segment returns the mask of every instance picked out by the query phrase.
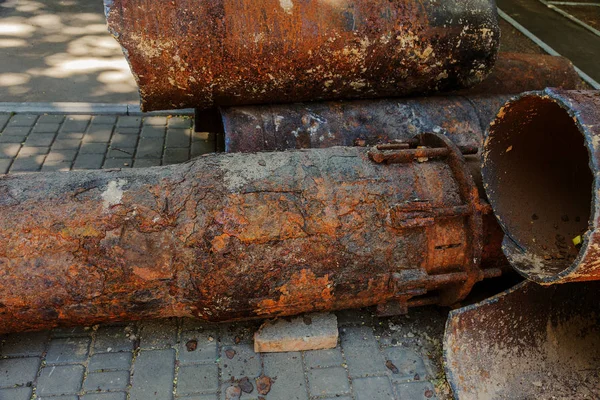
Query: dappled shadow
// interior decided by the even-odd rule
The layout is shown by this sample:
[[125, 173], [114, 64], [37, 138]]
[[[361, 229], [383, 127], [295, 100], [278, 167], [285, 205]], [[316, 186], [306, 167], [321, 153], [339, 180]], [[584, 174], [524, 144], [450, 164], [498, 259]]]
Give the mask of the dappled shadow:
[[0, 102], [51, 102], [70, 101], [134, 103], [138, 101], [137, 87], [120, 47], [107, 31], [102, 0], [0, 0]]

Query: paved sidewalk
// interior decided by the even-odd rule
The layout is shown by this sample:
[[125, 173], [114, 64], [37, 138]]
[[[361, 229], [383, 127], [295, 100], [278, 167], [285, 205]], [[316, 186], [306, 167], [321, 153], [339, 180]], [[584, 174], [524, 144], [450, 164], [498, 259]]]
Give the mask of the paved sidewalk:
[[[57, 400], [135, 400], [172, 399], [205, 400], [235, 398], [232, 394], [241, 393], [241, 399], [290, 400], [312, 399], [365, 400], [450, 398], [441, 368], [441, 343], [447, 312], [438, 308], [411, 309], [410, 315], [379, 319], [366, 310], [337, 312], [341, 338], [336, 349], [304, 352], [259, 355], [253, 352], [252, 337], [261, 322], [226, 324], [208, 324], [186, 319], [151, 320], [131, 323], [8, 335], [0, 343], [0, 400], [52, 399]], [[210, 135], [192, 132], [193, 120], [188, 117], [166, 117], [0, 114], [0, 173], [13, 173], [78, 169], [145, 167], [183, 162], [194, 156], [214, 151], [216, 142]], [[256, 378], [262, 378], [262, 382], [272, 382], [268, 394], [259, 394]]]

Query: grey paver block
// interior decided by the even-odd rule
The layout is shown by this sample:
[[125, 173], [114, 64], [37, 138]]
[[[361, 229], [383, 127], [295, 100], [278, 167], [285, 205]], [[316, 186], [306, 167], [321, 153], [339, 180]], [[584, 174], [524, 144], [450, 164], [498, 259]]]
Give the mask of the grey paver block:
[[373, 317], [372, 313], [367, 309], [351, 309], [349, 310], [345, 310], [337, 311], [336, 314], [338, 318], [338, 322], [339, 326], [362, 325], [371, 325], [373, 321]]
[[90, 327], [77, 326], [75, 327], [67, 327], [55, 328], [52, 332], [52, 337], [67, 337], [84, 336], [88, 336], [92, 333]]
[[108, 148], [108, 144], [106, 143], [82, 143], [81, 148], [80, 146], [79, 153], [82, 154], [102, 154], [106, 153]]
[[116, 126], [114, 130], [114, 133], [126, 135], [139, 135], [140, 131], [140, 128], [128, 128], [120, 127]]
[[[260, 375], [261, 371], [261, 362], [260, 355], [254, 352], [251, 344], [241, 343], [239, 345], [225, 346], [221, 349], [220, 360], [223, 382], [228, 381], [233, 377], [236, 379], [246, 376], [251, 377], [256, 377]], [[226, 350], [234, 350], [235, 354], [231, 360], [226, 355]]]
[[80, 140], [72, 139], [59, 139], [57, 138], [52, 144], [52, 149], [61, 150], [74, 150], [78, 149], [81, 143], [81, 141]]
[[164, 137], [166, 132], [166, 128], [163, 126], [154, 126], [148, 125], [150, 126], [143, 126], [141, 132], [141, 137], [145, 138], [149, 138], [154, 137], [152, 138], [160, 137], [160, 138]]
[[106, 157], [109, 158], [131, 158], [134, 156], [135, 152], [135, 147], [128, 148], [128, 147], [117, 146], [113, 147], [111, 146], [108, 151]]
[[340, 348], [338, 347], [334, 349], [315, 350], [313, 351], [306, 351], [304, 354], [305, 363], [308, 368], [322, 368], [326, 367], [339, 366], [344, 363]]
[[21, 157], [23, 157], [35, 155], [43, 155], [48, 153], [50, 149], [49, 147], [39, 147], [35, 146], [23, 145], [20, 149], [19, 153], [17, 154]]
[[[353, 380], [353, 387], [356, 400], [395, 400], [390, 382], [387, 377], [369, 377], [367, 378], [359, 378]], [[400, 399], [413, 399], [410, 397], [400, 397]]]
[[161, 165], [161, 160], [159, 159], [135, 159], [134, 162], [133, 167], [138, 168], [150, 167], [159, 166]]
[[129, 371], [112, 371], [110, 372], [99, 372], [89, 373], [85, 379], [84, 386], [84, 391], [102, 391], [121, 390], [125, 390], [129, 383]]
[[150, 320], [142, 322], [140, 326], [140, 347], [144, 349], [153, 348], [164, 348], [173, 346], [177, 341], [177, 336], [178, 330], [176, 318], [170, 318], [168, 319]]
[[175, 352], [172, 348], [162, 350], [144, 350], [139, 353], [134, 365], [134, 373], [132, 379], [132, 386], [130, 390], [130, 400], [166, 400], [172, 398], [174, 374]]
[[37, 394], [41, 396], [50, 395], [74, 394], [79, 392], [83, 380], [84, 372], [84, 367], [80, 365], [70, 365], [62, 366], [48, 365], [43, 368], [37, 382]]
[[0, 132], [8, 122], [11, 116], [11, 114], [4, 113], [0, 113]]
[[106, 393], [88, 394], [81, 396], [79, 396], [79, 400], [126, 400], [127, 396], [127, 392], [109, 392], [111, 393]]
[[410, 383], [401, 383], [396, 385], [396, 391], [399, 399], [424, 400], [437, 399], [433, 385], [429, 382], [412, 382]]
[[104, 154], [79, 154], [75, 161], [73, 165], [73, 169], [100, 169], [103, 163], [104, 159]]
[[172, 164], [180, 163], [189, 160], [189, 148], [166, 148], [163, 159], [165, 165]]
[[64, 160], [46, 160], [42, 166], [41, 171], [45, 172], [60, 171], [68, 171], [70, 170], [72, 165], [72, 161]]
[[[179, 350], [178, 354], [180, 363], [184, 364], [195, 363], [211, 363], [217, 361], [217, 341], [215, 335], [205, 332], [182, 332], [181, 339], [179, 345]], [[188, 347], [189, 342], [192, 346]], [[209, 340], [209, 338], [213, 338], [213, 340]], [[191, 351], [190, 350], [195, 347], [195, 349]]]
[[50, 396], [36, 397], [36, 400], [78, 400], [78, 396], [74, 395], [65, 395], [63, 396]]
[[4, 174], [8, 173], [11, 163], [12, 165], [13, 159], [0, 159], [0, 174]]
[[141, 137], [139, 141], [136, 154], [136, 158], [161, 158], [163, 151], [163, 140], [158, 138], [145, 138]]
[[106, 353], [94, 354], [90, 359], [88, 366], [88, 371], [94, 372], [102, 370], [129, 370], [131, 365], [132, 359], [132, 353], [128, 352], [119, 352], [117, 353]]
[[174, 129], [168, 128], [166, 136], [166, 147], [189, 147], [191, 142], [191, 129]]
[[21, 147], [22, 146], [18, 143], [2, 143], [4, 144], [0, 144], [0, 158], [15, 158], [18, 153]]
[[251, 322], [237, 323], [236, 322], [227, 324], [225, 323], [217, 325], [220, 329], [219, 339], [222, 345], [231, 345], [241, 343], [253, 344], [254, 333], [257, 331], [262, 323], [261, 321], [249, 321]]
[[2, 135], [5, 136], [18, 136], [24, 138], [28, 135], [31, 129], [30, 127], [15, 126], [11, 126], [9, 125], [3, 130]]
[[93, 116], [91, 124], [94, 125], [112, 125], [116, 122], [117, 118], [116, 116], [106, 115], [101, 115], [99, 116]]
[[394, 381], [407, 380], [413, 380], [416, 374], [421, 379], [427, 379], [428, 372], [423, 360], [418, 354], [411, 350], [401, 347], [391, 347], [384, 350], [384, 355], [386, 359], [391, 361], [395, 365], [398, 370], [398, 374], [392, 374], [390, 378]]
[[78, 337], [74, 338], [57, 338], [50, 341], [45, 359], [48, 364], [59, 363], [72, 363], [83, 362], [87, 359], [90, 345], [91, 339], [87, 337]]
[[40, 170], [41, 167], [44, 161], [45, 155], [37, 155], [33, 156], [26, 156], [22, 157], [20, 156], [15, 159], [10, 168], [10, 172], [34, 172]]
[[21, 143], [25, 140], [25, 136], [18, 136], [6, 135], [2, 134], [4, 135], [0, 135], [0, 143]]
[[46, 158], [45, 163], [48, 163], [48, 161], [70, 161], [74, 160], [77, 154], [77, 150], [55, 150], [53, 149], [48, 153]]
[[52, 115], [40, 115], [37, 121], [37, 124], [46, 123], [61, 123], [65, 120], [65, 115], [61, 114], [54, 114]]
[[[203, 394], [201, 395], [182, 396], [178, 396], [177, 399], [186, 400], [217, 400], [219, 395], [215, 394]], [[250, 400], [250, 398], [246, 397], [245, 396], [244, 400]]]
[[175, 116], [168, 119], [168, 127], [171, 128], [190, 128], [192, 125], [193, 120], [191, 118], [179, 117]]
[[386, 373], [385, 361], [382, 355], [379, 351], [378, 343], [374, 337], [371, 326], [352, 326], [341, 329], [341, 341], [350, 374], [352, 377], [381, 374]]
[[47, 133], [57, 133], [59, 129], [60, 125], [60, 123], [42, 123], [38, 122], [33, 128], [31, 132], [32, 134]]
[[88, 125], [90, 120], [90, 116], [68, 116], [64, 121], [61, 127], [60, 132], [84, 132]]
[[55, 141], [62, 140], [72, 140], [81, 141], [86, 133], [80, 132], [64, 132], [66, 133], [61, 132], [60, 131], [56, 137]]
[[122, 127], [140, 127], [142, 118], [138, 116], [120, 116], [118, 119], [117, 126]]
[[350, 386], [346, 370], [342, 367], [333, 367], [331, 368], [327, 368], [308, 371], [308, 380], [311, 396], [333, 396], [343, 394], [348, 394], [350, 391]]
[[12, 387], [16, 385], [23, 385], [34, 380], [41, 362], [40, 358], [36, 357], [28, 357], [26, 358], [4, 359], [0, 359], [0, 387]]
[[44, 332], [32, 332], [11, 334], [4, 337], [3, 344], [0, 350], [0, 355], [7, 357], [39, 355], [45, 350], [46, 343], [49, 337], [49, 333], [46, 331]]
[[269, 398], [295, 400], [309, 399], [304, 376], [301, 353], [297, 352], [289, 352], [287, 353], [269, 353], [263, 355], [264, 370], [264, 374], [272, 378], [276, 378], [272, 385], [269, 394]]
[[133, 351], [133, 342], [131, 338], [132, 327], [128, 326], [109, 326], [107, 327], [100, 327], [97, 332], [94, 347], [94, 353], [129, 351]]
[[134, 135], [126, 135], [118, 133], [114, 133], [111, 139], [111, 146], [116, 147], [126, 147], [135, 148], [137, 144], [138, 138], [138, 136]]
[[25, 141], [25, 145], [30, 146], [50, 146], [54, 140], [55, 136], [55, 134], [45, 134], [47, 133], [41, 134], [42, 133], [34, 135], [29, 135]]
[[143, 122], [144, 126], [150, 125], [153, 126], [166, 126], [167, 122], [167, 117], [161, 116], [152, 116], [148, 117], [144, 117]]
[[207, 365], [197, 365], [180, 367], [178, 374], [177, 385], [177, 394], [188, 394], [208, 392], [216, 392], [219, 385], [219, 373], [217, 365], [213, 364]]
[[83, 138], [83, 142], [88, 143], [107, 143], [110, 141], [112, 134], [112, 126], [108, 125], [96, 125], [98, 126], [93, 126], [88, 129]]
[[216, 144], [213, 140], [213, 142], [205, 141], [200, 141], [198, 142], [194, 142], [192, 143], [191, 152], [191, 157], [196, 157], [204, 154], [208, 154], [216, 151]]
[[38, 115], [32, 114], [16, 114], [12, 116], [12, 117], [9, 121], [8, 125], [11, 126], [19, 126], [30, 127], [34, 125], [38, 117]]
[[30, 400], [32, 393], [32, 387], [20, 387], [17, 388], [0, 389], [0, 400]]

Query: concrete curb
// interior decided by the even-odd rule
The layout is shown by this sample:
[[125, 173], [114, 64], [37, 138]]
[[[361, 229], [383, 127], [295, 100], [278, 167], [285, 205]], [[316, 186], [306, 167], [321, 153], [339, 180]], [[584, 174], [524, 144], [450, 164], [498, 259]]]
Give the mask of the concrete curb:
[[145, 115], [149, 116], [154, 115], [194, 115], [194, 109], [166, 110], [147, 112], [145, 113], [141, 111], [139, 105], [129, 104], [91, 103], [81, 102], [51, 102], [47, 103], [11, 102], [0, 102], [0, 113], [31, 114], [74, 114], [97, 115], [107, 114], [114, 115], [128, 115], [132, 116]]

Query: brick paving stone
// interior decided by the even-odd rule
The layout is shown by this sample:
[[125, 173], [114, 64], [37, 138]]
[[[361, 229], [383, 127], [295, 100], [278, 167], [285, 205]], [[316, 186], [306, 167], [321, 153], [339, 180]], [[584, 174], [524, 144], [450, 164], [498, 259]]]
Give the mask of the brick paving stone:
[[82, 396], [79, 396], [79, 400], [126, 400], [127, 398], [127, 393], [125, 392], [112, 392], [108, 393], [86, 394]]
[[333, 396], [350, 393], [350, 387], [347, 372], [343, 367], [332, 367], [331, 368], [317, 369], [310, 370], [308, 373], [308, 382], [311, 396]]
[[118, 134], [131, 135], [136, 135], [136, 136], [140, 134], [140, 128], [131, 128], [115, 127], [114, 129], [114, 133]]
[[0, 113], [0, 132], [1, 132], [8, 122], [11, 116], [11, 114], [4, 113]]
[[172, 348], [162, 350], [142, 350], [136, 359], [133, 367], [132, 386], [130, 390], [130, 400], [167, 400], [172, 398], [174, 375], [175, 352]]
[[22, 143], [25, 139], [25, 137], [19, 136], [4, 135], [0, 135], [0, 143]]
[[55, 142], [61, 140], [75, 140], [79, 142], [84, 138], [85, 133], [81, 132], [70, 132], [62, 133], [64, 132], [59, 132], [55, 138]]
[[179, 368], [177, 382], [177, 393], [182, 395], [199, 393], [216, 392], [219, 386], [219, 371], [217, 365], [213, 364], [205, 365], [184, 366]]
[[44, 155], [48, 153], [50, 149], [49, 147], [43, 147], [33, 146], [23, 145], [20, 149], [19, 153], [18, 154], [19, 157], [24, 157], [36, 155]]
[[384, 349], [384, 355], [386, 359], [391, 361], [395, 365], [398, 370], [398, 374], [392, 374], [391, 378], [393, 382], [411, 380], [415, 379], [415, 375], [418, 375], [419, 379], [423, 380], [428, 379], [428, 372], [422, 358], [418, 354], [411, 350], [403, 347], [392, 347]]
[[385, 365], [385, 361], [382, 355], [379, 351], [378, 344], [373, 334], [373, 330], [371, 326], [348, 327], [341, 328], [340, 333], [341, 341], [351, 378], [353, 377], [382, 374], [388, 371]]
[[56, 338], [51, 340], [48, 346], [48, 350], [45, 359], [48, 364], [61, 363], [59, 364], [68, 363], [74, 363], [83, 362], [87, 359], [90, 345], [91, 339], [87, 337], [78, 337], [74, 338]]
[[190, 137], [191, 135], [191, 129], [174, 129], [168, 128], [166, 136], [166, 147], [190, 147], [191, 141]]
[[73, 161], [63, 160], [46, 160], [42, 166], [41, 169], [42, 172], [68, 171], [71, 170], [72, 162]]
[[61, 127], [60, 132], [84, 132], [86, 129], [90, 121], [90, 116], [67, 116], [63, 123]]
[[308, 393], [304, 376], [301, 353], [299, 352], [290, 352], [286, 353], [269, 353], [263, 355], [264, 370], [264, 374], [272, 378], [276, 378], [272, 385], [269, 394], [269, 398], [292, 400], [308, 400]]
[[108, 158], [131, 158], [134, 156], [135, 152], [135, 147], [128, 148], [126, 147], [117, 146], [109, 148], [109, 149], [106, 156]]
[[73, 169], [100, 169], [103, 163], [104, 159], [104, 154], [79, 154], [75, 161], [73, 165]]
[[166, 126], [167, 122], [167, 117], [163, 116], [151, 116], [143, 119], [143, 125], [145, 126], [149, 125], [154, 126]]
[[158, 138], [145, 138], [143, 137], [139, 140], [136, 154], [136, 158], [161, 158], [163, 151], [163, 140]]
[[96, 354], [92, 355], [88, 363], [88, 371], [93, 372], [111, 370], [129, 370], [131, 366], [132, 358], [132, 353], [128, 352], [119, 352], [117, 353], [104, 353]]
[[166, 132], [166, 128], [163, 126], [156, 126], [151, 125], [147, 126], [143, 126], [141, 132], [141, 136], [142, 138], [161, 137], [161, 138], [165, 136]]
[[10, 167], [13, 161], [13, 159], [0, 159], [0, 174], [4, 174], [8, 173]]
[[57, 395], [74, 394], [80, 391], [84, 375], [84, 367], [80, 365], [67, 365], [63, 366], [47, 365], [42, 370], [37, 382], [37, 389], [36, 393], [40, 396], [51, 395]]
[[216, 143], [214, 142], [207, 142], [202, 141], [198, 142], [193, 142], [191, 148], [191, 158], [206, 154], [212, 153], [216, 151]]
[[33, 128], [30, 134], [49, 133], [57, 133], [60, 127], [60, 123], [42, 123], [38, 122]]
[[[386, 377], [369, 377], [363, 378], [353, 379], [353, 387], [356, 400], [393, 400], [394, 398], [392, 387], [388, 378]], [[410, 397], [401, 397], [400, 399], [413, 399]]]
[[120, 127], [125, 127], [127, 128], [138, 127], [142, 124], [141, 123], [142, 118], [138, 116], [120, 116], [118, 117], [117, 126]]
[[175, 116], [168, 119], [168, 124], [167, 124], [169, 128], [190, 128], [192, 125], [193, 120], [191, 118], [187, 117], [177, 117]]
[[15, 126], [30, 127], [34, 125], [37, 120], [38, 116], [39, 115], [27, 114], [16, 114], [12, 116], [12, 117], [9, 121], [8, 125], [11, 126]]
[[[204, 394], [202, 395], [182, 396], [178, 396], [177, 399], [186, 400], [217, 400], [219, 395], [215, 394]], [[250, 400], [252, 399], [245, 396], [243, 400]]]
[[83, 137], [83, 143], [108, 143], [110, 140], [113, 133], [112, 130], [112, 126], [108, 125], [99, 125], [90, 127]]
[[0, 389], [0, 400], [30, 400], [32, 393], [32, 387], [20, 387], [17, 388]]
[[113, 125], [117, 122], [117, 118], [116, 116], [106, 115], [100, 115], [98, 116], [93, 116], [91, 124], [94, 125]]
[[397, 397], [400, 399], [423, 400], [436, 399], [438, 398], [435, 393], [435, 389], [430, 382], [413, 382], [409, 383], [404, 383], [396, 384], [396, 389]]
[[43, 123], [61, 123], [63, 122], [65, 118], [65, 114], [53, 114], [51, 115], [40, 115], [37, 121], [38, 124]]
[[15, 158], [18, 153], [21, 147], [21, 145], [17, 143], [2, 143], [4, 144], [0, 144], [0, 158]]
[[344, 363], [341, 351], [339, 347], [332, 349], [309, 351], [304, 352], [304, 358], [307, 368], [323, 368], [328, 367], [339, 366]]
[[126, 135], [118, 133], [114, 133], [112, 137], [110, 142], [112, 147], [123, 147], [127, 148], [128, 147], [135, 148], [137, 144], [138, 139], [138, 135]]
[[217, 343], [216, 336], [210, 332], [182, 332], [178, 348], [179, 363], [183, 364], [202, 363], [212, 363], [217, 361]]
[[5, 136], [18, 136], [24, 138], [28, 135], [31, 129], [30, 127], [14, 126], [8, 126], [3, 130], [2, 135]]
[[98, 353], [126, 351], [133, 351], [133, 341], [131, 337], [132, 328], [129, 326], [109, 326], [107, 327], [100, 327], [96, 334], [96, 339], [94, 343], [94, 353]]
[[55, 134], [39, 134], [35, 135], [29, 135], [25, 141], [26, 142], [24, 142], [26, 146], [50, 146], [54, 140], [55, 136]]
[[77, 154], [77, 150], [57, 150], [53, 149], [47, 154], [45, 162], [46, 163], [49, 161], [70, 161], [74, 160]]
[[159, 166], [161, 165], [161, 160], [159, 159], [134, 159], [133, 167], [138, 168], [150, 167]]
[[82, 143], [80, 148], [79, 149], [79, 153], [82, 154], [102, 154], [106, 153], [108, 148], [108, 144], [106, 143]]
[[81, 143], [81, 141], [80, 140], [72, 139], [59, 139], [57, 138], [52, 144], [52, 149], [61, 150], [74, 150], [78, 149]]
[[[251, 344], [242, 343], [238, 345], [224, 346], [221, 350], [219, 360], [222, 373], [222, 381], [225, 382], [229, 381], [232, 377], [236, 379], [246, 376], [251, 377], [258, 377], [262, 371], [260, 355], [254, 352]], [[227, 349], [235, 351], [235, 354], [232, 359], [229, 359], [226, 354]]]
[[189, 160], [189, 148], [170, 148], [166, 147], [163, 159], [163, 164], [166, 165], [180, 163], [184, 162]]
[[26, 358], [0, 359], [0, 387], [13, 387], [16, 385], [24, 385], [35, 380], [41, 361], [39, 357], [28, 357]]
[[0, 350], [0, 356], [9, 357], [40, 355], [44, 350], [49, 336], [49, 332], [45, 331], [43, 332], [31, 332], [11, 334], [4, 336]]
[[40, 170], [45, 158], [45, 155], [33, 155], [31, 156], [25, 156], [23, 157], [19, 156], [15, 159], [10, 168], [10, 172], [34, 172]]
[[78, 396], [74, 395], [65, 395], [63, 396], [50, 396], [36, 397], [36, 400], [78, 400]]
[[87, 374], [84, 384], [84, 390], [87, 392], [98, 391], [125, 390], [129, 384], [129, 371], [113, 371], [109, 372], [96, 372]]
[[177, 340], [178, 327], [176, 318], [170, 318], [168, 319], [164, 319], [143, 321], [140, 325], [139, 338], [140, 336], [140, 348], [147, 349], [171, 347], [176, 344]]

